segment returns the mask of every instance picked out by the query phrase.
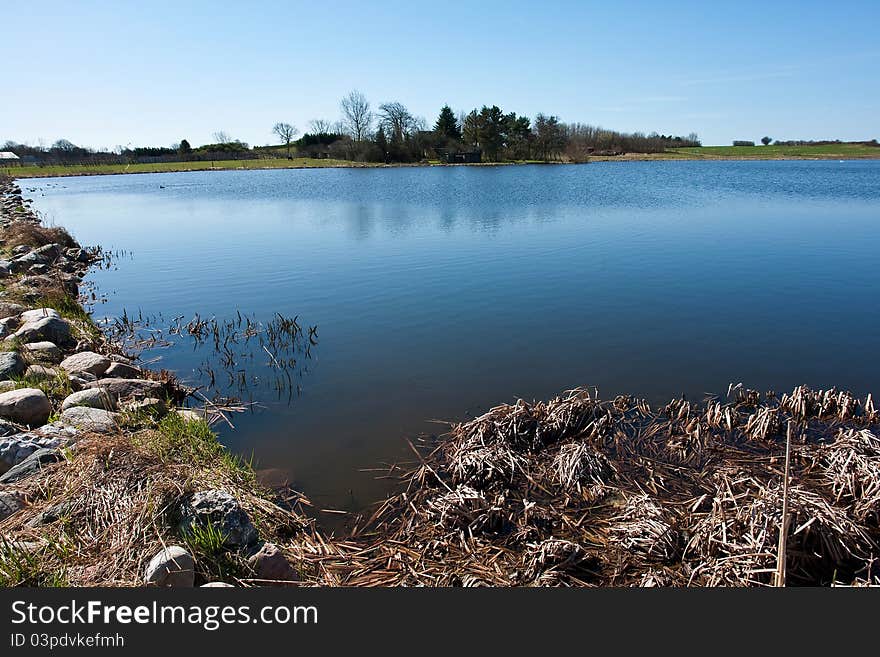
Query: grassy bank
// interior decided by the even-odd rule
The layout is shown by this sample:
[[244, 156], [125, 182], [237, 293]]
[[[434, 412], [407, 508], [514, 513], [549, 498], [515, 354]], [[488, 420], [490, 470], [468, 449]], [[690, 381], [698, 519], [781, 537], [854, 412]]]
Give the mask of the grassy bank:
[[711, 146], [696, 148], [674, 149], [673, 153], [677, 157], [697, 159], [860, 159], [864, 158], [873, 159], [880, 158], [880, 147], [858, 144], [843, 143], [839, 144], [810, 145], [806, 146], [782, 146], [778, 145], [758, 146]]
[[[0, 169], [0, 172], [18, 178], [51, 177], [216, 170], [326, 168], [348, 167], [353, 168], [370, 168], [390, 166], [435, 166], [441, 164], [435, 161], [419, 165], [369, 163], [335, 159], [285, 158], [175, 162], [144, 164], [20, 166]], [[716, 160], [838, 159], [880, 159], [880, 148], [856, 144], [831, 144], [814, 146], [760, 146], [750, 147], [716, 146], [674, 149], [661, 153], [630, 153], [618, 156], [593, 156], [590, 161]], [[539, 161], [506, 162], [482, 164], [541, 164]]]

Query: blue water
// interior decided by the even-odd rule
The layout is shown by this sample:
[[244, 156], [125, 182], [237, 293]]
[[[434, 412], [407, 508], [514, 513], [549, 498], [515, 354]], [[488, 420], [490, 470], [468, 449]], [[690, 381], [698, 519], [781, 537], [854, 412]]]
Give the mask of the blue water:
[[[294, 377], [301, 391], [290, 400], [268, 388], [251, 393], [262, 405], [233, 419], [237, 430], [222, 429], [222, 439], [234, 450], [253, 456], [269, 478], [288, 479], [320, 504], [351, 509], [379, 498], [386, 484], [359, 470], [412, 456], [403, 438], [443, 430], [430, 419], [461, 419], [516, 397], [545, 398], [573, 386], [596, 386], [604, 397], [629, 392], [657, 403], [682, 395], [699, 400], [708, 392], [724, 394], [730, 382], [760, 389], [788, 390], [799, 384], [843, 387], [862, 394], [878, 388], [880, 323], [880, 162], [658, 162], [544, 166], [236, 171], [72, 178], [23, 181], [38, 209], [86, 243], [129, 252], [112, 270], [94, 272], [90, 278], [107, 298], [95, 315], [145, 314], [231, 317], [239, 310], [265, 322], [277, 311], [318, 327], [319, 343]], [[184, 341], [148, 356], [162, 356], [161, 365], [197, 384], [202, 355]], [[258, 353], [248, 367], [264, 368], [269, 357]]]

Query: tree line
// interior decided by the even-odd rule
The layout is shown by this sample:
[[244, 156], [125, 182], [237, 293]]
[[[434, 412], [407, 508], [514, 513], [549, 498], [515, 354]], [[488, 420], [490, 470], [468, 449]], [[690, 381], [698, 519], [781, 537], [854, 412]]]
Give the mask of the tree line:
[[610, 155], [659, 152], [676, 147], [696, 147], [702, 145], [696, 133], [685, 136], [620, 132], [586, 124], [563, 122], [558, 116], [540, 113], [532, 117], [502, 110], [498, 105], [486, 105], [467, 111], [455, 112], [448, 104], [442, 107], [432, 124], [415, 115], [400, 101], [384, 102], [374, 107], [361, 91], [353, 90], [339, 102], [340, 116], [337, 120], [315, 119], [309, 122], [307, 131], [302, 136], [293, 124], [281, 121], [272, 126], [272, 133], [281, 145], [252, 147], [220, 130], [214, 134], [212, 143], [193, 148], [186, 139], [169, 147], [120, 147], [102, 151], [77, 146], [66, 140], [60, 140], [48, 147], [8, 142], [1, 148], [13, 151], [24, 160], [45, 164], [88, 164], [220, 159], [248, 159], [283, 155], [371, 162], [402, 163], [437, 160], [449, 162], [553, 161], [583, 162], [591, 155]]

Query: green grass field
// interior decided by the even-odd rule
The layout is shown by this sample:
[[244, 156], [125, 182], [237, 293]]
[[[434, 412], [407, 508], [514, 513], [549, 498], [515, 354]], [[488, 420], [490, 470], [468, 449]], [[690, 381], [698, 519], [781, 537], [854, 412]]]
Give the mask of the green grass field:
[[830, 144], [826, 145], [798, 146], [759, 145], [754, 147], [732, 146], [706, 146], [698, 148], [690, 148], [672, 149], [673, 152], [680, 156], [698, 158], [749, 158], [760, 159], [811, 158], [845, 159], [854, 158], [880, 158], [880, 147], [860, 144]]

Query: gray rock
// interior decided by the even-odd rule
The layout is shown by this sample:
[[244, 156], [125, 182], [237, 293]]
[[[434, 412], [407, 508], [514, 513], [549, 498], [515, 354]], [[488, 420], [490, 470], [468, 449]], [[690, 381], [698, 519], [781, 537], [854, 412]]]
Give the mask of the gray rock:
[[28, 270], [34, 265], [47, 263], [47, 258], [41, 254], [34, 252], [30, 252], [15, 258], [11, 261], [9, 267], [11, 272], [15, 273]]
[[11, 261], [3, 259], [5, 260], [0, 260], [0, 278], [4, 278], [8, 277], [12, 274], [11, 265]]
[[30, 432], [40, 437], [49, 438], [58, 438], [64, 441], [68, 441], [77, 435], [77, 429], [65, 425], [59, 421], [44, 425]]
[[64, 441], [63, 437], [39, 435], [35, 433], [22, 433], [11, 436], [0, 438], [0, 471], [6, 471], [22, 462], [39, 449], [50, 449], [60, 446]]
[[42, 381], [51, 380], [57, 378], [58, 372], [56, 369], [39, 365], [29, 365], [25, 373], [25, 377], [29, 380], [34, 381]]
[[28, 273], [38, 275], [47, 273], [49, 270], [49, 264], [34, 264], [28, 269]]
[[92, 374], [96, 376], [100, 376], [106, 372], [111, 363], [108, 358], [100, 354], [89, 351], [85, 351], [73, 354], [64, 359], [60, 364], [61, 368], [73, 374], [78, 374], [83, 372]]
[[84, 386], [88, 388], [103, 387], [118, 400], [138, 399], [147, 397], [160, 398], [165, 397], [165, 387], [163, 383], [157, 381], [137, 379], [111, 378], [103, 378]]
[[56, 243], [52, 243], [41, 246], [32, 252], [44, 256], [49, 262], [53, 262], [61, 256], [62, 252], [62, 247]]
[[185, 421], [183, 422], [202, 421], [206, 421], [206, 417], [204, 413], [200, 413], [191, 409], [181, 408], [175, 410], [175, 413]]
[[194, 561], [191, 555], [181, 546], [171, 545], [162, 550], [152, 558], [146, 569], [144, 579], [145, 584], [162, 587], [193, 587], [195, 574], [194, 569]]
[[0, 522], [26, 506], [24, 493], [14, 490], [0, 491]]
[[118, 425], [116, 421], [116, 414], [110, 412], [102, 409], [82, 406], [76, 406], [64, 410], [61, 415], [60, 420], [63, 424], [74, 427], [80, 430], [101, 433], [111, 433], [118, 430]]
[[16, 434], [22, 431], [20, 428], [12, 423], [0, 420], [0, 437], [4, 437]]
[[87, 388], [73, 393], [64, 399], [62, 403], [62, 411], [75, 407], [87, 407], [100, 409], [110, 411], [116, 410], [116, 402], [112, 395], [108, 392], [106, 388], [99, 387], [97, 388]]
[[48, 317], [61, 318], [61, 315], [55, 309], [49, 308], [39, 308], [31, 310], [26, 310], [20, 313], [19, 318], [22, 323], [25, 323], [39, 320]]
[[65, 320], [57, 317], [49, 316], [33, 321], [26, 321], [13, 335], [24, 342], [49, 341], [59, 344], [65, 344], [70, 342], [70, 324]]
[[299, 581], [299, 575], [279, 549], [277, 545], [268, 542], [263, 544], [257, 552], [248, 558], [248, 563], [256, 578], [263, 580], [282, 581]]
[[180, 530], [183, 535], [188, 534], [194, 526], [202, 526], [211, 525], [217, 529], [224, 538], [224, 546], [233, 548], [249, 546], [257, 542], [258, 534], [249, 517], [234, 496], [222, 489], [214, 489], [194, 493], [182, 504]]
[[22, 388], [0, 394], [0, 417], [31, 426], [36, 426], [44, 424], [51, 413], [51, 404], [43, 391], [33, 388]]
[[0, 316], [4, 319], [11, 317], [17, 317], [21, 313], [27, 310], [25, 307], [19, 304], [6, 302], [2, 302], [0, 305]]
[[15, 482], [25, 478], [39, 471], [45, 466], [62, 460], [63, 456], [57, 448], [51, 449], [40, 449], [36, 451], [23, 461], [9, 470], [0, 477], [0, 484], [7, 484]]
[[24, 245], [20, 245], [13, 248], [12, 254], [18, 256], [27, 253], [31, 252], [31, 247]]
[[49, 506], [25, 523], [27, 527], [34, 528], [55, 522], [62, 518], [69, 516], [71, 512], [73, 505], [70, 500]]
[[229, 584], [224, 582], [216, 581], [218, 582], [211, 582], [201, 585], [200, 589], [201, 588], [234, 588], [233, 584]]
[[27, 365], [18, 352], [12, 351], [0, 352], [0, 378], [7, 379], [21, 375], [25, 372]]
[[23, 345], [23, 349], [33, 358], [39, 360], [56, 364], [60, 362], [62, 358], [62, 352], [58, 346], [51, 342], [45, 341], [39, 342], [27, 343]]
[[138, 413], [147, 414], [153, 416], [164, 416], [167, 412], [166, 404], [163, 400], [155, 398], [146, 398], [144, 399], [130, 402], [125, 405], [123, 410], [132, 413]]
[[119, 362], [112, 362], [103, 374], [107, 377], [118, 378], [128, 378], [130, 379], [142, 377], [143, 373], [141, 369], [125, 363]]

